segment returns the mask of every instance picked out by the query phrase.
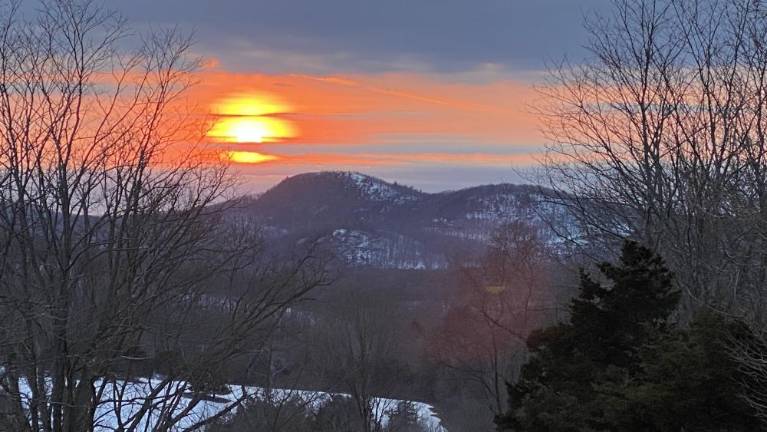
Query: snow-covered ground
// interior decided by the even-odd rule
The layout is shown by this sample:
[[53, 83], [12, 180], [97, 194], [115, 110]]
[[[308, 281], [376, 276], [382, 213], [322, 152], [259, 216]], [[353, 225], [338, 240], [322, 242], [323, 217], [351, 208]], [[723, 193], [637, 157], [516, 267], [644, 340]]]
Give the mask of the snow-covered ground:
[[[122, 430], [120, 426], [133, 425], [137, 426], [135, 430], [149, 430], [165, 416], [180, 417], [172, 431], [182, 431], [190, 428], [202, 421], [221, 412], [245, 397], [262, 401], [268, 398], [276, 405], [290, 400], [303, 402], [306, 409], [316, 411], [333, 397], [349, 397], [348, 395], [306, 390], [272, 389], [270, 396], [263, 387], [229, 385], [211, 397], [190, 407], [191, 398], [187, 394], [189, 387], [188, 383], [154, 379], [126, 382], [118, 381], [104, 385], [101, 401], [95, 416], [95, 431], [102, 432]], [[430, 432], [448, 432], [442, 426], [431, 405], [420, 402], [412, 402], [420, 419]], [[372, 401], [374, 417], [385, 425], [388, 421], [389, 411], [397, 407], [400, 400], [377, 398]], [[28, 400], [30, 396], [29, 386], [21, 380], [22, 400]], [[101, 383], [96, 381], [96, 388], [101, 387]], [[235, 407], [229, 414], [237, 412]]]

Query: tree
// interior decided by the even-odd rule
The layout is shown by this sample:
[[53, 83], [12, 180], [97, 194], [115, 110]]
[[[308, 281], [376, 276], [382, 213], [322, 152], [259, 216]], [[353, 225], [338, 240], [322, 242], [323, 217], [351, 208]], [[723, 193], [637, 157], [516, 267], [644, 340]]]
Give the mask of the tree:
[[640, 431], [719, 430], [745, 431], [759, 430], [759, 422], [754, 412], [741, 397], [740, 381], [744, 376], [726, 348], [732, 335], [746, 335], [749, 331], [743, 324], [711, 313], [698, 315], [688, 329], [676, 329], [669, 321], [681, 295], [673, 286], [671, 275], [660, 258], [636, 243], [628, 242], [624, 245], [619, 265], [604, 263], [599, 266], [601, 274], [611, 283], [606, 286], [583, 273], [579, 296], [571, 302], [571, 323], [551, 327], [531, 335], [528, 341], [532, 352], [530, 362], [525, 365], [519, 382], [509, 385], [510, 403], [507, 413], [497, 418], [498, 430], [533, 431], [632, 430]]
[[520, 380], [509, 388], [509, 411], [498, 419], [499, 430], [609, 430], [610, 426], [605, 418], [600, 393], [594, 390], [595, 383], [608, 382], [622, 376], [623, 371], [633, 372], [638, 369], [640, 348], [668, 330], [667, 318], [677, 305], [679, 294], [672, 286], [672, 278], [661, 259], [645, 248], [633, 242], [626, 242], [623, 248], [619, 266], [603, 262], [599, 267], [601, 274], [612, 283], [605, 287], [584, 272], [581, 277], [580, 294], [571, 304], [571, 322], [535, 332], [527, 339], [532, 358], [523, 368]]
[[684, 294], [681, 317], [689, 320], [697, 309], [711, 307], [762, 323], [765, 313], [767, 206], [767, 142], [765, 138], [767, 90], [767, 22], [763, 0], [724, 1], [708, 0], [613, 0], [613, 13], [588, 22], [591, 58], [578, 65], [563, 64], [552, 72], [550, 82], [541, 88], [544, 96], [541, 109], [550, 142], [545, 171], [548, 181], [559, 193], [559, 202], [571, 209], [580, 222], [572, 235], [587, 237], [590, 247], [599, 244], [608, 251], [626, 235], [635, 238], [662, 254], [668, 261]]
[[[313, 248], [278, 267], [265, 262], [259, 238], [251, 223], [228, 220], [223, 211], [235, 202], [228, 200], [233, 183], [224, 166], [195, 141], [200, 124], [185, 114], [181, 96], [194, 80], [195, 61], [188, 55], [190, 39], [172, 30], [143, 37], [137, 50], [123, 19], [90, 1], [45, 0], [33, 21], [24, 20], [18, 2], [2, 3], [0, 15], [0, 390], [4, 410], [0, 427], [24, 431], [68, 432], [92, 430], [99, 426], [127, 431], [144, 430], [197, 429], [210, 420], [197, 409], [222, 384], [224, 365], [258, 346], [274, 321], [290, 304], [324, 281], [322, 260]], [[165, 352], [172, 361], [161, 376], [147, 377], [146, 367]], [[221, 409], [222, 415], [236, 407], [237, 400]]]
[[525, 341], [530, 331], [549, 320], [556, 307], [550, 270], [554, 265], [543, 240], [539, 238], [536, 228], [523, 222], [512, 222], [497, 229], [486, 252], [477, 262], [463, 266], [460, 270], [460, 287], [456, 298], [452, 300], [440, 326], [430, 340], [430, 348], [437, 361], [452, 371], [455, 376], [478, 394], [477, 399], [495, 415], [502, 414], [506, 405], [505, 382], [516, 380], [519, 368], [526, 358]]
[[388, 411], [388, 421], [385, 428], [385, 432], [428, 432], [426, 427], [422, 424], [420, 416], [414, 404], [409, 401], [399, 401], [396, 407]]
[[300, 432], [317, 431], [312, 426], [311, 407], [307, 407], [307, 402], [300, 397], [294, 395], [276, 403], [268, 400], [252, 399], [243, 404], [231, 418], [219, 421], [209, 427], [209, 432], [279, 432], [283, 431]]
[[313, 430], [320, 432], [351, 432], [361, 430], [356, 426], [358, 423], [358, 412], [357, 403], [350, 398], [342, 396], [333, 396], [327, 402], [320, 406], [313, 421]]
[[718, 1], [714, 0], [614, 0], [613, 13], [586, 25], [592, 36], [589, 46], [593, 56], [581, 65], [562, 65], [553, 72], [549, 84], [541, 88], [546, 100], [541, 107], [552, 144], [547, 155], [545, 173], [549, 182], [558, 192], [558, 202], [569, 207], [580, 221], [572, 235], [587, 237], [583, 244], [608, 250], [625, 236], [639, 239], [666, 258], [683, 293], [679, 317], [690, 322], [699, 311], [714, 310], [744, 320], [754, 333], [755, 342], [736, 341], [729, 351], [747, 377], [743, 391], [752, 408], [763, 416], [765, 411], [764, 372], [765, 344], [761, 341], [766, 321], [767, 247], [767, 142], [765, 138], [767, 90], [767, 4], [761, 0]]
[[402, 367], [394, 355], [399, 345], [395, 325], [398, 320], [398, 313], [391, 301], [381, 293], [364, 292], [355, 287], [354, 291], [345, 291], [343, 300], [330, 306], [318, 320], [316, 327], [320, 332], [315, 338], [318, 345], [315, 355], [318, 365], [323, 369], [322, 373], [328, 381], [329, 390], [349, 395], [349, 402], [354, 406], [354, 425], [348, 425], [349, 429], [367, 432], [382, 432], [383, 418], [394, 402], [384, 397], [397, 389], [398, 381], [392, 377], [402, 374]]
[[763, 332], [753, 332], [748, 326], [742, 325], [731, 332], [724, 345], [730, 358], [736, 363], [740, 375], [741, 393], [742, 398], [762, 422], [763, 426], [767, 425], [767, 393], [765, 389], [767, 385], [767, 366], [765, 360], [765, 356], [767, 352], [767, 340]]
[[604, 386], [598, 389], [612, 396], [608, 398], [607, 416], [615, 427], [622, 430], [637, 430], [675, 431], [684, 430], [707, 431], [755, 431], [764, 429], [755, 412], [743, 396], [743, 382], [748, 379], [730, 353], [728, 347], [733, 337], [740, 339], [751, 339], [750, 330], [741, 323], [709, 312], [697, 315], [688, 329], [677, 330], [655, 343], [644, 346], [640, 352], [640, 372], [627, 381]]

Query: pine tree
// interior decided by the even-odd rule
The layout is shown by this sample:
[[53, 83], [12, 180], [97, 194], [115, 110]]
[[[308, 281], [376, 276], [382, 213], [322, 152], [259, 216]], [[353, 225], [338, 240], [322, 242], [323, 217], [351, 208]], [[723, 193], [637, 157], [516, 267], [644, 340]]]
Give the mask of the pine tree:
[[570, 431], [595, 430], [610, 430], [611, 426], [605, 416], [601, 395], [593, 389], [595, 383], [619, 382], [638, 368], [640, 361], [639, 351], [642, 346], [669, 331], [668, 318], [678, 304], [679, 292], [673, 288], [672, 276], [660, 257], [636, 243], [628, 241], [623, 246], [620, 262], [616, 265], [605, 263], [599, 265], [600, 273], [610, 284], [602, 284], [582, 270], [579, 296], [571, 302], [571, 323], [562, 324], [533, 333], [527, 341], [532, 358], [523, 368], [519, 382], [509, 386], [510, 408], [507, 414], [496, 419], [500, 430]]
[[579, 296], [571, 302], [571, 323], [558, 325], [533, 334], [528, 340], [532, 358], [523, 368], [520, 381], [509, 386], [510, 406], [506, 414], [496, 419], [499, 431], [643, 431], [676, 432], [684, 430], [709, 432], [722, 431], [760, 431], [760, 424], [754, 412], [740, 397], [742, 376], [726, 347], [730, 336], [748, 337], [749, 329], [742, 324], [712, 314], [701, 314], [684, 330], [669, 325], [669, 317], [677, 306], [680, 294], [673, 287], [673, 278], [660, 258], [636, 243], [626, 242], [618, 265], [603, 263], [598, 268], [609, 284], [601, 284], [582, 271]]
[[598, 389], [617, 396], [607, 399], [606, 411], [617, 430], [640, 430], [713, 432], [724, 431], [763, 431], [760, 421], [741, 396], [743, 389], [741, 385], [748, 377], [740, 372], [736, 363], [730, 354], [729, 345], [733, 337], [750, 338], [750, 330], [743, 324], [709, 312], [704, 312], [697, 315], [689, 327], [675, 331], [655, 343], [646, 345], [640, 352], [641, 361], [639, 371], [631, 379], [617, 386], [613, 384]]

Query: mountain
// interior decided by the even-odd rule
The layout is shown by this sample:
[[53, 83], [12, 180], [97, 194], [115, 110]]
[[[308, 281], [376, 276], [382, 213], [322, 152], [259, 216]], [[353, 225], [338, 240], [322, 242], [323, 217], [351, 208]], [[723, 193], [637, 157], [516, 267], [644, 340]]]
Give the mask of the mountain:
[[522, 220], [537, 228], [542, 237], [553, 244], [557, 242], [557, 237], [548, 225], [552, 222], [570, 224], [569, 219], [564, 209], [552, 203], [553, 192], [535, 186], [506, 184], [487, 185], [439, 193], [427, 193], [356, 172], [320, 172], [295, 175], [288, 178], [263, 194], [246, 202], [238, 211], [256, 219], [269, 239], [287, 244], [306, 238], [321, 238], [332, 243], [333, 248], [352, 266], [366, 265], [385, 268], [444, 268], [453, 255], [474, 253], [483, 249], [491, 238], [494, 230], [505, 223]]

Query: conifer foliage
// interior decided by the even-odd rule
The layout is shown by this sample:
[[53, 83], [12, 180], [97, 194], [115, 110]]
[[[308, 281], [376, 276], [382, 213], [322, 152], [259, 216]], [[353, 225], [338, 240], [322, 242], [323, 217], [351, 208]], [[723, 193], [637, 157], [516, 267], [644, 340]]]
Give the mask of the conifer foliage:
[[734, 431], [759, 430], [755, 417], [738, 396], [738, 369], [724, 348], [730, 328], [743, 328], [718, 316], [700, 315], [687, 329], [676, 328], [669, 318], [677, 307], [681, 293], [674, 288], [673, 278], [662, 259], [637, 243], [626, 241], [618, 264], [602, 263], [599, 267], [603, 282], [581, 271], [580, 292], [570, 305], [571, 321], [533, 333], [528, 340], [531, 358], [523, 368], [519, 382], [509, 385], [509, 410], [495, 420], [499, 431], [676, 431], [685, 430], [708, 431], [723, 430]]

